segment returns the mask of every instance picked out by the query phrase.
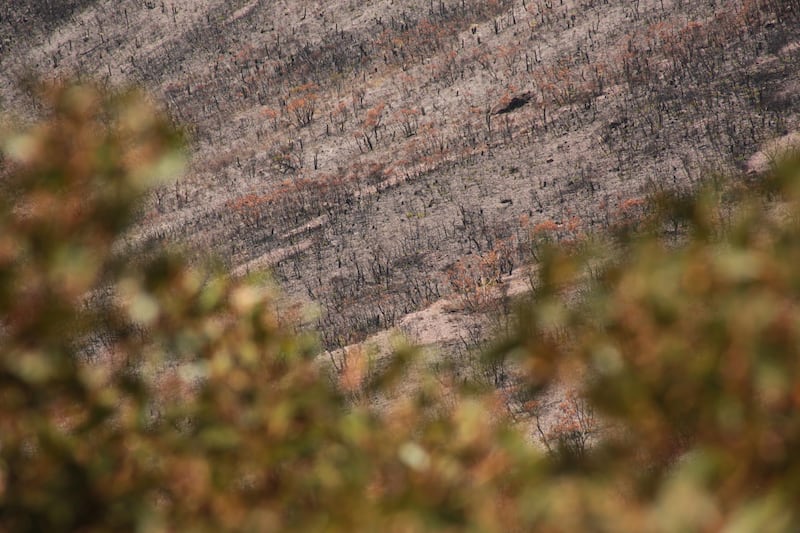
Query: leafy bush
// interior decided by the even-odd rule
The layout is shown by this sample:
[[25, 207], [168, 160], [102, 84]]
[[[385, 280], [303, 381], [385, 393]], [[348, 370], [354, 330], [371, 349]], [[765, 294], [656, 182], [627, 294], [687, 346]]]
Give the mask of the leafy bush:
[[[684, 220], [684, 244], [664, 244], [656, 230], [632, 237], [598, 269], [597, 258], [554, 249], [542, 254], [539, 291], [521, 313], [519, 332], [493, 355], [514, 357], [533, 391], [557, 377], [583, 382], [589, 409], [608, 429], [583, 455], [540, 452], [503, 421], [494, 395], [460, 392], [445, 380], [419, 374], [419, 385], [403, 382], [413, 350], [400, 350], [386, 369], [359, 384], [367, 394], [396, 397], [386, 409], [349, 403], [316, 362], [314, 343], [281, 327], [270, 290], [187, 263], [179, 254], [137, 246], [134, 222], [149, 186], [179, 172], [181, 139], [142, 97], [132, 92], [108, 96], [89, 86], [60, 85], [46, 90], [47, 114], [38, 125], [5, 136], [0, 209], [0, 531], [139, 530], [513, 531], [790, 530], [800, 522], [794, 503], [800, 495], [799, 347], [800, 234], [794, 210], [798, 199], [796, 172], [786, 167], [768, 183], [779, 201], [769, 205], [746, 199], [729, 208], [705, 195], [687, 201], [662, 203], [674, 220]], [[564, 295], [575, 286], [587, 287], [581, 299]], [[589, 281], [579, 275], [589, 263], [596, 274]], [[363, 377], [347, 375], [342, 390]]]
[[[800, 161], [794, 153], [776, 165], [770, 174], [758, 182], [713, 180], [697, 194], [660, 194], [651, 200], [649, 218], [620, 226], [616, 237], [584, 244], [584, 250], [550, 248], [539, 267], [539, 285], [531, 303], [521, 308], [520, 331], [495, 357], [517, 354], [529, 386], [544, 386], [554, 379], [578, 384], [590, 413], [600, 419], [606, 433], [587, 454], [575, 454], [575, 434], [561, 434], [563, 464], [578, 470], [565, 494], [578, 494], [576, 502], [554, 507], [567, 510], [558, 523], [579, 530], [590, 524], [608, 524], [607, 530], [710, 531], [795, 531], [800, 524], [797, 503], [800, 491], [800, 343], [800, 273], [795, 266], [800, 255], [800, 226], [798, 222]], [[596, 513], [589, 523], [581, 513]]]

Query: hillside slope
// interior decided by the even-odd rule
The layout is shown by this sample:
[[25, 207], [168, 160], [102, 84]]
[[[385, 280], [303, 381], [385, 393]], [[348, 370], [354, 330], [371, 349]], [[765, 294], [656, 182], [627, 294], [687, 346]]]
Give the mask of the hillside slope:
[[187, 130], [191, 140], [192, 168], [180, 182], [154, 193], [138, 241], [189, 241], [199, 254], [214, 251], [237, 273], [271, 268], [293, 298], [317, 302], [323, 311], [318, 323], [327, 349], [350, 344], [449, 294], [497, 285], [530, 257], [530, 233], [538, 228], [562, 240], [605, 226], [612, 218], [640, 206], [639, 199], [654, 189], [691, 187], [703, 172], [746, 168], [747, 158], [765, 142], [799, 129], [800, 1], [738, 0], [699, 3], [680, 0], [604, 1], [481, 0], [263, 1], [74, 0], [67, 2], [27, 0], [2, 9], [0, 67], [9, 75], [0, 80], [3, 107], [25, 115], [31, 103], [12, 82], [32, 70], [39, 76], [87, 75], [112, 84], [143, 83]]

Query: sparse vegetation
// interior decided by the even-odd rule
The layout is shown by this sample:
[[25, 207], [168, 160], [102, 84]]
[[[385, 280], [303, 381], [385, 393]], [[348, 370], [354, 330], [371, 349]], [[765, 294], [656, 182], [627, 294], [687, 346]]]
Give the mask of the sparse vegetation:
[[[564, 229], [578, 215], [585, 232], [605, 227], [625, 202], [661, 190], [691, 189], [707, 171], [740, 171], [760, 145], [797, 128], [797, 7], [792, 1], [740, 0], [714, 4], [669, 0], [561, 2], [463, 0], [395, 2], [381, 0], [362, 12], [360, 3], [205, 1], [185, 7], [171, 2], [100, 1], [61, 3], [19, 2], [2, 20], [2, 69], [9, 74], [1, 88], [6, 107], [26, 115], [32, 102], [9, 83], [32, 68], [44, 78], [72, 73], [113, 82], [139, 82], [163, 99], [172, 119], [188, 129], [193, 163], [185, 178], [156, 192], [140, 228], [145, 238], [158, 242], [192, 242], [198, 259], [213, 250], [234, 271], [272, 270], [288, 293], [337, 313], [337, 319], [323, 317], [309, 327], [324, 329], [325, 348], [336, 349], [358, 341], [449, 294], [448, 267], [503, 242], [512, 249], [516, 263], [528, 261], [529, 239], [517, 231], [515, 221], [527, 215], [532, 228], [551, 219]], [[376, 253], [399, 267], [389, 283], [365, 276]], [[37, 27], [36, 39], [20, 31], [21, 17], [50, 21]], [[368, 252], [363, 244], [370, 239], [392, 245]], [[385, 166], [381, 175], [370, 171], [376, 163]]]

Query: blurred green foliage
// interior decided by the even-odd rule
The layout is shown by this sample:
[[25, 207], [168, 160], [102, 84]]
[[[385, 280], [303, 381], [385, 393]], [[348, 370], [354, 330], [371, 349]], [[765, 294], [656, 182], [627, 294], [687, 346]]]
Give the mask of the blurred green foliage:
[[[531, 388], [544, 387], [552, 381], [577, 383], [591, 412], [601, 420], [602, 434], [587, 454], [576, 454], [568, 431], [562, 435], [562, 464], [580, 473], [568, 479], [580, 502], [563, 519], [565, 525], [580, 508], [595, 515], [590, 529], [581, 517], [565, 530], [601, 529], [611, 531], [797, 531], [800, 527], [800, 342], [800, 187], [800, 156], [790, 150], [765, 176], [726, 179], [716, 176], [694, 193], [659, 193], [650, 198], [648, 215], [570, 250], [551, 246], [542, 257], [537, 288], [530, 303], [521, 308], [519, 332], [492, 357], [516, 356]], [[620, 508], [603, 507], [616, 499]]]
[[[556, 379], [576, 382], [605, 429], [585, 453], [540, 452], [504, 420], [495, 394], [461, 393], [441, 378], [414, 373], [420, 384], [409, 388], [404, 370], [415, 351], [399, 350], [388, 367], [362, 384], [360, 375], [345, 375], [337, 387], [315, 359], [315, 343], [281, 327], [270, 290], [193, 265], [168, 251], [129, 252], [119, 239], [131, 229], [149, 187], [180, 172], [180, 136], [135, 92], [107, 95], [91, 86], [59, 85], [42, 90], [48, 112], [37, 125], [4, 134], [0, 210], [0, 531], [239, 531], [792, 531], [800, 525], [800, 375], [800, 291], [797, 165], [787, 161], [758, 186], [730, 185], [678, 200], [665, 196], [654, 203], [659, 213], [616, 242], [542, 251], [537, 294], [520, 311], [518, 332], [489, 357], [512, 358], [533, 393]], [[397, 398], [388, 408], [346, 401], [352, 386]], [[771, 201], [753, 193], [766, 183]], [[666, 228], [681, 228], [680, 235], [665, 239]]]

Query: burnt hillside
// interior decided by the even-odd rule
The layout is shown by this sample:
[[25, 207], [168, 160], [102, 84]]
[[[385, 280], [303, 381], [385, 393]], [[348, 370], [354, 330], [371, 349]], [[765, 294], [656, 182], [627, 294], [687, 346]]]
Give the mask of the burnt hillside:
[[75, 0], [64, 2], [27, 0], [0, 9], [2, 100], [6, 108], [24, 114], [28, 100], [12, 83], [31, 69], [45, 78], [67, 75], [89, 76], [111, 84], [138, 83], [148, 88], [191, 136], [192, 170], [179, 182], [155, 192], [134, 244], [163, 241], [189, 241], [200, 254], [212, 250], [237, 274], [270, 268], [294, 298], [320, 303], [319, 325], [327, 347], [344, 346], [395, 324], [405, 315], [453, 293], [464, 296], [467, 310], [480, 308], [477, 289], [497, 288], [530, 257], [531, 233], [544, 231], [562, 240], [601, 228], [641, 206], [641, 198], [660, 188], [688, 188], [708, 171], [746, 170], [750, 156], [767, 142], [798, 130], [800, 47], [800, 2], [769, 0], [690, 2], [681, 0], [603, 1], [496, 0], [246, 1]]

